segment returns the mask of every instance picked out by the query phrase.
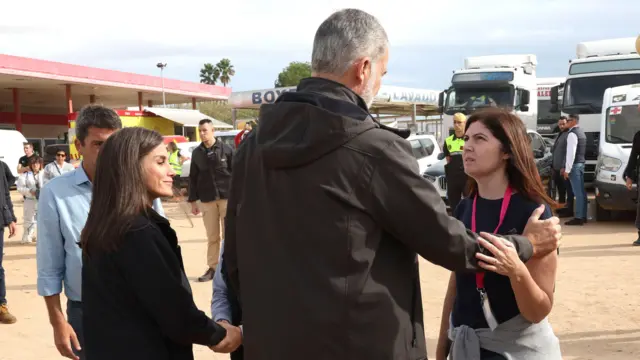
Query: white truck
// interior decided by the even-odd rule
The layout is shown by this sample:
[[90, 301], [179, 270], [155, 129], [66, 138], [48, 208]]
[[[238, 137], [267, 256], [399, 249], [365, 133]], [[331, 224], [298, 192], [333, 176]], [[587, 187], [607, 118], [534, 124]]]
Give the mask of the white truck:
[[[636, 38], [622, 38], [578, 43], [576, 53], [576, 58], [570, 61], [568, 73], [565, 83], [551, 89], [551, 104], [558, 105], [564, 115], [573, 114], [579, 115], [579, 124], [587, 137], [587, 142], [585, 172], [585, 184], [592, 184], [595, 179], [596, 165], [598, 159], [599, 143], [601, 127], [601, 116], [603, 108], [603, 97], [606, 89], [619, 86], [640, 83], [640, 57], [635, 48]], [[562, 87], [563, 91], [562, 101], [559, 100], [559, 91]]]
[[596, 169], [596, 176], [594, 184], [596, 197], [596, 220], [600, 221], [610, 219], [612, 211], [636, 210], [637, 191], [630, 191], [626, 188], [623, 174], [627, 166], [634, 136], [640, 129], [640, 84], [620, 86], [606, 89], [602, 102], [602, 111], [600, 115], [600, 123], [599, 156]]
[[552, 106], [551, 101], [551, 88], [565, 82], [565, 78], [557, 77], [551, 78], [537, 78], [537, 86], [538, 110], [537, 117], [537, 132], [544, 137], [553, 138], [559, 131], [557, 124], [558, 119], [561, 115], [560, 111]]
[[464, 69], [454, 71], [450, 87], [440, 96], [440, 105], [443, 111], [443, 140], [453, 133], [453, 114], [460, 112], [468, 115], [478, 108], [490, 106], [506, 107], [510, 109], [522, 119], [528, 129], [536, 130], [538, 105], [536, 72], [537, 60], [536, 56], [531, 54], [523, 55], [505, 55], [470, 57], [466, 59]]

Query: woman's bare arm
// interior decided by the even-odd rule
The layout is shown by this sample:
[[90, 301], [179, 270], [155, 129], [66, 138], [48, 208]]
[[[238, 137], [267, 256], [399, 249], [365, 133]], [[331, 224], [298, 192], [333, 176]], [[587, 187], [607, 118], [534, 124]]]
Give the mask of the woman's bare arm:
[[543, 320], [551, 311], [553, 304], [553, 296], [557, 267], [557, 262], [558, 256], [555, 251], [541, 258], [533, 258], [523, 265], [520, 270], [514, 273], [510, 278], [511, 285], [515, 295], [518, 307], [523, 317], [532, 322], [537, 323]]
[[480, 244], [490, 251], [495, 257], [490, 257], [479, 253], [475, 256], [480, 260], [478, 264], [481, 268], [509, 277], [512, 288], [514, 292], [519, 310], [526, 319], [534, 323], [540, 322], [550, 313], [553, 302], [553, 294], [557, 265], [557, 252], [553, 252], [543, 257], [530, 259], [526, 264], [522, 262], [512, 244], [503, 240], [494, 240], [488, 241], [480, 239]]
[[456, 284], [455, 273], [451, 272], [449, 281], [444, 301], [441, 322], [440, 331], [437, 345], [436, 356], [436, 360], [445, 360], [448, 355], [450, 345], [450, 341], [448, 337], [448, 332], [450, 324], [449, 322], [449, 318], [452, 311], [454, 302], [456, 295]]

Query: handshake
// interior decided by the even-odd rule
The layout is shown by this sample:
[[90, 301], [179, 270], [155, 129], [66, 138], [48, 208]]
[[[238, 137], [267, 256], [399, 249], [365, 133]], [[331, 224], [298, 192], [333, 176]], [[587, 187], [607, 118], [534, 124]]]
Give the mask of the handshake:
[[234, 326], [224, 320], [221, 320], [216, 323], [226, 329], [226, 336], [216, 345], [209, 348], [215, 352], [222, 353], [230, 353], [236, 350], [242, 343], [242, 328]]

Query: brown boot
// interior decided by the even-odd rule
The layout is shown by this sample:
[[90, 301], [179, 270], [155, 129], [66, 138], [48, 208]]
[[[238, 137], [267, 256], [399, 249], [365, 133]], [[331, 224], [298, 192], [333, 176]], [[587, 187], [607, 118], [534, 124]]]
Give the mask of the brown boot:
[[212, 280], [214, 276], [216, 270], [209, 268], [202, 276], [198, 278], [198, 282], [207, 282]]
[[17, 318], [10, 313], [8, 309], [7, 304], [4, 304], [0, 305], [0, 323], [5, 324], [12, 324], [16, 322]]

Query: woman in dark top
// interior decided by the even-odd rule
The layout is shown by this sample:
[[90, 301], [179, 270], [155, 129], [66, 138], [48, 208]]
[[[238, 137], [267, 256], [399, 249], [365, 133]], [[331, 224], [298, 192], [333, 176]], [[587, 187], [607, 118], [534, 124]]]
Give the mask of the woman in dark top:
[[154, 131], [135, 127], [122, 129], [110, 137], [104, 144], [99, 157], [93, 187], [93, 199], [86, 224], [81, 237], [81, 246], [83, 250], [82, 291], [83, 295], [84, 351], [88, 360], [113, 359], [160, 360], [193, 359], [192, 344], [201, 344], [215, 349], [237, 334], [227, 333], [225, 324], [217, 324], [196, 307], [184, 269], [176, 234], [167, 220], [152, 209], [153, 199], [172, 195], [172, 172], [168, 159], [168, 154], [161, 135]]
[[[444, 305], [436, 359], [466, 360], [471, 359], [503, 359], [552, 360], [561, 359], [559, 344], [546, 318], [551, 311], [557, 263], [557, 252], [541, 258], [532, 259], [525, 264], [520, 260], [511, 244], [506, 241], [490, 242], [479, 240], [485, 250], [483, 254], [478, 254], [479, 266], [486, 271], [477, 273], [455, 273], [451, 275]], [[519, 118], [505, 110], [493, 108], [474, 113], [466, 124], [463, 159], [465, 171], [470, 177], [470, 196], [460, 202], [453, 215], [473, 231], [507, 235], [523, 233], [526, 223], [534, 212], [542, 213], [541, 220], [552, 217], [549, 205], [555, 206], [554, 202], [547, 196], [539, 176], [524, 125]]]

